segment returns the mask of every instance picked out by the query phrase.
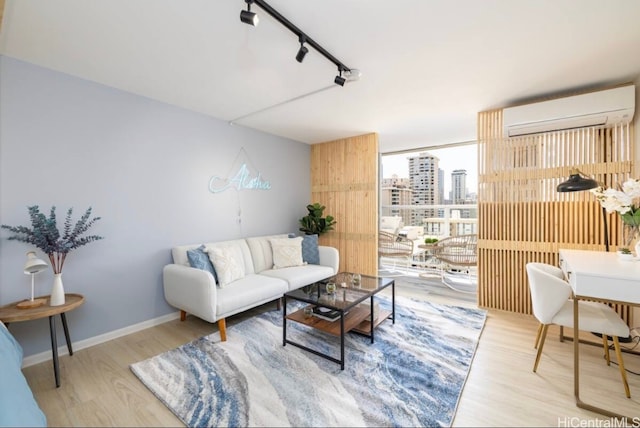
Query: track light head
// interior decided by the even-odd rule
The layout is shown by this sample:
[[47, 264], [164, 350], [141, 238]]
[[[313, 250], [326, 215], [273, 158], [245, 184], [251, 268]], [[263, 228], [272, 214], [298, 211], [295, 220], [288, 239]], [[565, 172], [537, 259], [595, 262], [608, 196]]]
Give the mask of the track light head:
[[340, 86], [344, 86], [345, 82], [346, 82], [346, 78], [342, 77], [343, 71], [344, 70], [340, 67], [338, 67], [338, 70], [339, 74], [335, 77], [334, 82], [336, 84]]
[[305, 57], [308, 52], [308, 48], [307, 48], [303, 45], [302, 44], [300, 48], [298, 51], [296, 56], [296, 60], [300, 63], [302, 63]]
[[247, 10], [242, 10], [240, 14], [240, 18], [242, 22], [253, 26], [257, 26], [259, 22], [259, 18], [256, 13], [252, 12], [251, 11], [251, 3], [254, 1], [250, 0], [252, 1], [247, 1]]

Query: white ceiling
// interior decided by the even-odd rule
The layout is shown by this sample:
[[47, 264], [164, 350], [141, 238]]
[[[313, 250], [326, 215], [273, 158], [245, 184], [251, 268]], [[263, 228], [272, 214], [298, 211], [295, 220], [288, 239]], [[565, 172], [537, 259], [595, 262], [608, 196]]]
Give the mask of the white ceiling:
[[257, 28], [239, 22], [239, 13], [247, 5], [241, 0], [6, 0], [0, 39], [1, 54], [228, 121], [233, 120], [293, 98], [327, 88], [312, 95], [236, 120], [237, 124], [311, 144], [371, 132], [379, 132], [381, 153], [475, 140], [477, 112], [536, 97], [632, 81], [640, 76], [640, 0], [270, 0], [266, 1], [348, 67], [362, 70], [361, 80], [340, 87], [332, 83], [337, 68], [312, 48], [302, 64], [294, 61], [299, 45], [296, 37], [255, 5], [261, 21]]

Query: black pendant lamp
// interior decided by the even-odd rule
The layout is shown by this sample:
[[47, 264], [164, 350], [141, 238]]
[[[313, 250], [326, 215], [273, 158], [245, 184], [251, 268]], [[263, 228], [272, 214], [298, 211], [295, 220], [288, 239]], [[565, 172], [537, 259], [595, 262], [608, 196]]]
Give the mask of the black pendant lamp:
[[[570, 192], [590, 190], [602, 185], [594, 179], [590, 178], [580, 171], [576, 169], [571, 169], [569, 179], [559, 184], [557, 187], [557, 192]], [[604, 230], [604, 239], [606, 251], [609, 251], [608, 229], [606, 209], [602, 206], [602, 214]]]
[[595, 180], [584, 176], [578, 171], [571, 171], [574, 172], [570, 175], [569, 179], [561, 183], [557, 187], [557, 192], [568, 192], [581, 191], [593, 189], [599, 186], [599, 183]]

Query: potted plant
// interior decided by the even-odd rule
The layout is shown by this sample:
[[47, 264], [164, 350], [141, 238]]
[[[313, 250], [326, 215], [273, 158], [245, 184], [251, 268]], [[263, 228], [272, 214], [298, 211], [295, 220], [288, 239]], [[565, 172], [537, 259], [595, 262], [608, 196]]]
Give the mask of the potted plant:
[[320, 235], [328, 231], [333, 230], [336, 223], [335, 218], [329, 215], [323, 218], [323, 212], [326, 207], [317, 203], [307, 205], [308, 215], [299, 220], [300, 227], [299, 230], [307, 235], [313, 235], [315, 234]]
[[100, 217], [90, 218], [92, 208], [88, 208], [83, 216], [72, 226], [72, 207], [67, 212], [62, 233], [58, 230], [55, 209], [55, 205], [51, 208], [49, 217], [39, 211], [39, 207], [35, 205], [28, 208], [32, 228], [25, 226], [12, 226], [4, 225], [0, 227], [15, 233], [7, 239], [32, 244], [47, 254], [54, 272], [54, 284], [50, 304], [54, 306], [64, 304], [65, 300], [61, 277], [62, 269], [68, 253], [75, 249], [97, 240], [104, 238], [96, 235], [84, 235]]

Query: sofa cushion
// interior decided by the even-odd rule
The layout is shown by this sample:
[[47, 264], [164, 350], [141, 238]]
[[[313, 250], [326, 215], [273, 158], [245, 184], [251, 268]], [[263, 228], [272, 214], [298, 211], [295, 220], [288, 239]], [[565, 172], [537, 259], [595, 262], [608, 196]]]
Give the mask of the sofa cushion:
[[298, 237], [296, 238], [291, 238], [271, 239], [270, 241], [272, 246], [273, 256], [273, 269], [279, 269], [294, 266], [300, 266], [305, 264], [302, 258], [302, 245], [303, 237]]
[[301, 287], [327, 278], [334, 275], [335, 273], [332, 267], [308, 264], [303, 266], [289, 267], [281, 269], [275, 269], [262, 271], [260, 275], [268, 276], [285, 280], [289, 285], [289, 290], [293, 290]]
[[246, 310], [267, 302], [280, 298], [288, 289], [287, 281], [277, 278], [254, 274], [250, 274], [234, 282], [233, 286], [217, 290], [216, 312], [218, 318], [223, 318]]
[[192, 250], [196, 249], [203, 244], [191, 244], [189, 245], [185, 245], [173, 247], [171, 251], [174, 264], [177, 264], [190, 267], [191, 266], [188, 259], [187, 252], [188, 250]]
[[245, 272], [243, 258], [241, 251], [237, 246], [229, 246], [227, 247], [219, 247], [207, 248], [207, 252], [217, 274], [218, 280], [218, 285], [222, 288], [245, 276]]
[[242, 256], [242, 259], [244, 267], [245, 275], [251, 273], [255, 273], [253, 265], [253, 261], [251, 252], [249, 248], [245, 239], [236, 239], [238, 240], [233, 240], [214, 242], [204, 244], [207, 250], [211, 248], [223, 248], [236, 247]]
[[246, 238], [246, 242], [250, 250], [254, 268], [253, 272], [258, 273], [264, 270], [273, 268], [273, 253], [270, 239], [280, 239], [289, 237], [285, 234], [280, 234], [278, 235], [271, 235]]
[[318, 247], [318, 237], [317, 233], [312, 235], [304, 235], [302, 243], [302, 253], [303, 261], [310, 264], [320, 264], [320, 259]]
[[212, 274], [217, 283], [218, 280], [216, 272], [212, 263], [208, 255], [205, 250], [206, 248], [203, 244], [201, 246], [195, 249], [191, 249], [187, 250], [187, 257], [189, 261], [190, 266], [199, 269], [204, 270]]

